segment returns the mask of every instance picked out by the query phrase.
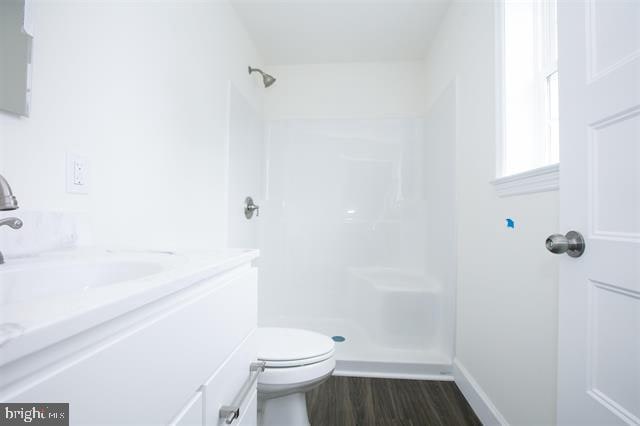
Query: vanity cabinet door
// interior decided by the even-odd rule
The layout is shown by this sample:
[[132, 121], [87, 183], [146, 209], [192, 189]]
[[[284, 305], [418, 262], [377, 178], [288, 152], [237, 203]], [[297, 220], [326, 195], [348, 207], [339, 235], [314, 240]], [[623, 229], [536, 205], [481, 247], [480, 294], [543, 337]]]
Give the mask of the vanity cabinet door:
[[[182, 410], [189, 399], [222, 365], [257, 326], [257, 271], [250, 267], [240, 272], [234, 272], [212, 281], [193, 285], [186, 294], [166, 296], [176, 299], [176, 303], [122, 328], [112, 336], [51, 364], [22, 379], [20, 383], [12, 385], [7, 402], [70, 402], [70, 424], [84, 425], [111, 424], [167, 425]], [[195, 401], [193, 411], [189, 410], [182, 424], [198, 415]], [[254, 347], [245, 364], [247, 372], [250, 357], [254, 359], [256, 355]]]
[[199, 390], [194, 397], [192, 397], [186, 405], [176, 417], [176, 418], [169, 423], [170, 426], [204, 426], [203, 409], [203, 394]]
[[[225, 419], [221, 418], [219, 413], [222, 406], [237, 405], [240, 409], [240, 416], [232, 422], [231, 426], [244, 425], [255, 425], [256, 411], [255, 399], [257, 390], [256, 380], [251, 380], [257, 373], [250, 374], [250, 364], [256, 361], [257, 351], [257, 342], [255, 332], [252, 332], [207, 382], [205, 388], [206, 422], [207, 426], [219, 425], [226, 426]], [[244, 387], [248, 384], [252, 385], [243, 393]]]
[[246, 410], [240, 420], [238, 426], [257, 426], [257, 391], [253, 396], [253, 397], [249, 399]]

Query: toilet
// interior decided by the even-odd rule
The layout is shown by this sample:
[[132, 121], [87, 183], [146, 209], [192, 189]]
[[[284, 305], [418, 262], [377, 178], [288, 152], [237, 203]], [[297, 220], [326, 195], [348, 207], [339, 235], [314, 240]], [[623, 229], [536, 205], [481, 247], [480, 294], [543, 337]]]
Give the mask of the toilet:
[[335, 367], [334, 350], [334, 343], [332, 339], [322, 334], [306, 330], [287, 328], [265, 327], [257, 329], [258, 359], [266, 363], [265, 371], [258, 377], [258, 426], [309, 426], [306, 404], [305, 393], [321, 384], [330, 377]]

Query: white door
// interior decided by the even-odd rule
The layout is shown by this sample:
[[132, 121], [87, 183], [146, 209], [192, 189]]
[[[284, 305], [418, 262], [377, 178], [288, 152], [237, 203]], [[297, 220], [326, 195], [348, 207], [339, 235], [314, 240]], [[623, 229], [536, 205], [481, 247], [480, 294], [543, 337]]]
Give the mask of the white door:
[[561, 0], [558, 11], [561, 139], [561, 231], [574, 230], [584, 234], [587, 249], [582, 257], [574, 258], [562, 254], [559, 296], [558, 422], [562, 425], [599, 425], [640, 424], [640, 0]]

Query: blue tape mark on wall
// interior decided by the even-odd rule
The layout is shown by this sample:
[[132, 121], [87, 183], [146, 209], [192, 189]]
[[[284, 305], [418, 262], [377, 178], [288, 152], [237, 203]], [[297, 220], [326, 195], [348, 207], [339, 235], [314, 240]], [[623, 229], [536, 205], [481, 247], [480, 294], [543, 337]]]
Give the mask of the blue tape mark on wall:
[[507, 228], [515, 229], [515, 224], [514, 220], [510, 218], [506, 218], [506, 224]]
[[332, 340], [336, 342], [343, 342], [347, 339], [343, 336], [337, 335], [336, 336], [332, 336]]

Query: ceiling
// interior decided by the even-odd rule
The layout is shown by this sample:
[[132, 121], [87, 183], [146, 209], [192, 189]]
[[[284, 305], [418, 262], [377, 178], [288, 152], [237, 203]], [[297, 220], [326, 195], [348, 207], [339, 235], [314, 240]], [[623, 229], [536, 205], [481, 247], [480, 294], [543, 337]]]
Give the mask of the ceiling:
[[423, 59], [431, 41], [448, 6], [450, 0], [278, 0], [232, 0], [233, 5], [267, 64], [297, 64], [343, 62], [407, 61]]

